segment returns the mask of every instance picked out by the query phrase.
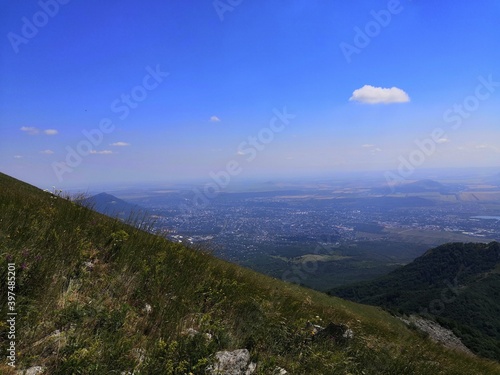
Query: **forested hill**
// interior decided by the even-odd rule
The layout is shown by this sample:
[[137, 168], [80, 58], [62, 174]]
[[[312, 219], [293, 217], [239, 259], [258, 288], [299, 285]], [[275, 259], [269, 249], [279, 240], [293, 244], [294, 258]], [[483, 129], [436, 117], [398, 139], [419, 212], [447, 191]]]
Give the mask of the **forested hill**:
[[373, 281], [333, 289], [328, 293], [344, 298], [362, 303], [380, 306], [401, 313], [417, 313], [434, 319], [444, 326], [451, 329], [473, 352], [500, 361], [500, 245], [497, 241], [488, 244], [466, 243], [456, 243], [446, 244], [430, 250], [409, 264]]

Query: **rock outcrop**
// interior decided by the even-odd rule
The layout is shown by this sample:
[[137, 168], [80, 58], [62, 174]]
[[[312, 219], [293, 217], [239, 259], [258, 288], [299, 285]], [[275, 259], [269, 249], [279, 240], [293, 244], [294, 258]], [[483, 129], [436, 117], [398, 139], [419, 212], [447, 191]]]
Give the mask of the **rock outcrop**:
[[253, 374], [256, 368], [256, 364], [250, 361], [250, 352], [246, 349], [239, 349], [232, 351], [220, 351], [215, 354], [215, 363], [207, 368], [208, 373], [212, 375], [249, 375]]

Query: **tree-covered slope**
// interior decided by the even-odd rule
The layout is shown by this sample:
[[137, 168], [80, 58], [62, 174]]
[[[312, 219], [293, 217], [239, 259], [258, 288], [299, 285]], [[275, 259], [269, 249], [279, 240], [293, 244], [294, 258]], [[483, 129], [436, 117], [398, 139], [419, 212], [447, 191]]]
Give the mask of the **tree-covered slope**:
[[[0, 288], [2, 303], [0, 313], [0, 351], [6, 354], [11, 344], [11, 327], [7, 321], [8, 264], [14, 264], [16, 325], [15, 330], [15, 370], [9, 366], [4, 354], [0, 363], [0, 374], [10, 374], [34, 366], [41, 366], [47, 374], [207, 374], [219, 350], [247, 349], [255, 366], [254, 374], [273, 374], [285, 369], [291, 374], [464, 374], [500, 374], [500, 368], [497, 363], [445, 349], [407, 328], [405, 324], [378, 308], [354, 303], [285, 283], [217, 259], [204, 252], [187, 248], [82, 207], [67, 199], [40, 190], [4, 175], [0, 174]], [[349, 327], [342, 336], [335, 333], [338, 327]]]
[[433, 318], [446, 327], [452, 329], [473, 352], [500, 361], [500, 243], [494, 242], [488, 244], [466, 243], [456, 243], [446, 244], [430, 250], [409, 264], [373, 281], [332, 289], [330, 294], [362, 303], [380, 306], [403, 313], [416, 313]]

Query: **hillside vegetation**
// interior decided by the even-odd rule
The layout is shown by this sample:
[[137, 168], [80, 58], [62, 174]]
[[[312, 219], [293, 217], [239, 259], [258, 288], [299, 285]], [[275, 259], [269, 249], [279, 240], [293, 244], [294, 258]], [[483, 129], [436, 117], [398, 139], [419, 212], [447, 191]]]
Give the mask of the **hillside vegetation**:
[[436, 320], [443, 326], [452, 330], [468, 348], [479, 355], [500, 360], [500, 243], [492, 242], [488, 244], [468, 243], [469, 244], [457, 243], [446, 244], [430, 250], [409, 264], [373, 281], [332, 289], [331, 294], [363, 303], [380, 306], [402, 313], [416, 313]]
[[[56, 194], [44, 192], [0, 173], [0, 269], [2, 302], [7, 299], [7, 263], [14, 263], [16, 272], [16, 371], [37, 365], [45, 368], [45, 374], [205, 374], [218, 350], [249, 349], [252, 362], [257, 364], [254, 374], [273, 374], [285, 369], [290, 374], [422, 374], [500, 374], [500, 367], [497, 363], [445, 349], [429, 340], [379, 308], [357, 304], [282, 282], [220, 260], [202, 251], [188, 248], [92, 211]], [[0, 326], [0, 351], [6, 354], [9, 345], [6, 303], [2, 303]], [[344, 324], [353, 332], [345, 338], [324, 333], [307, 322], [323, 327]], [[1, 374], [15, 374], [3, 355], [0, 367]]]

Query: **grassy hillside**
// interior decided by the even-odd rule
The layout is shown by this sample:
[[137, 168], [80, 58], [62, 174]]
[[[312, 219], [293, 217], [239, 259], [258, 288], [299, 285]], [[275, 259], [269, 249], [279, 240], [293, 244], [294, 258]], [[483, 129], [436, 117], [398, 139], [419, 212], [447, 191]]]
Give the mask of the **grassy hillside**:
[[[216, 351], [247, 348], [257, 366], [255, 374], [272, 374], [279, 365], [291, 374], [500, 374], [500, 366], [496, 363], [447, 350], [423, 337], [379, 308], [360, 305], [275, 280], [217, 259], [208, 254], [181, 246], [91, 211], [72, 202], [0, 174], [0, 272], [2, 301], [7, 300], [7, 263], [14, 263], [16, 272], [16, 341], [17, 369], [38, 365], [46, 368], [45, 374], [117, 374], [130, 372], [136, 374], [204, 374]], [[352, 340], [314, 334], [307, 322], [323, 326], [333, 323], [347, 325], [354, 333]], [[0, 326], [0, 350], [6, 354], [8, 346], [7, 304], [2, 303]], [[2, 354], [0, 374], [14, 374]]]
[[418, 313], [435, 319], [442, 325], [454, 331], [471, 350], [480, 355], [500, 361], [500, 243], [494, 242], [488, 244], [460, 243], [446, 244], [430, 250], [409, 264], [373, 281], [332, 289], [331, 294], [363, 303], [381, 306], [404, 313]]

